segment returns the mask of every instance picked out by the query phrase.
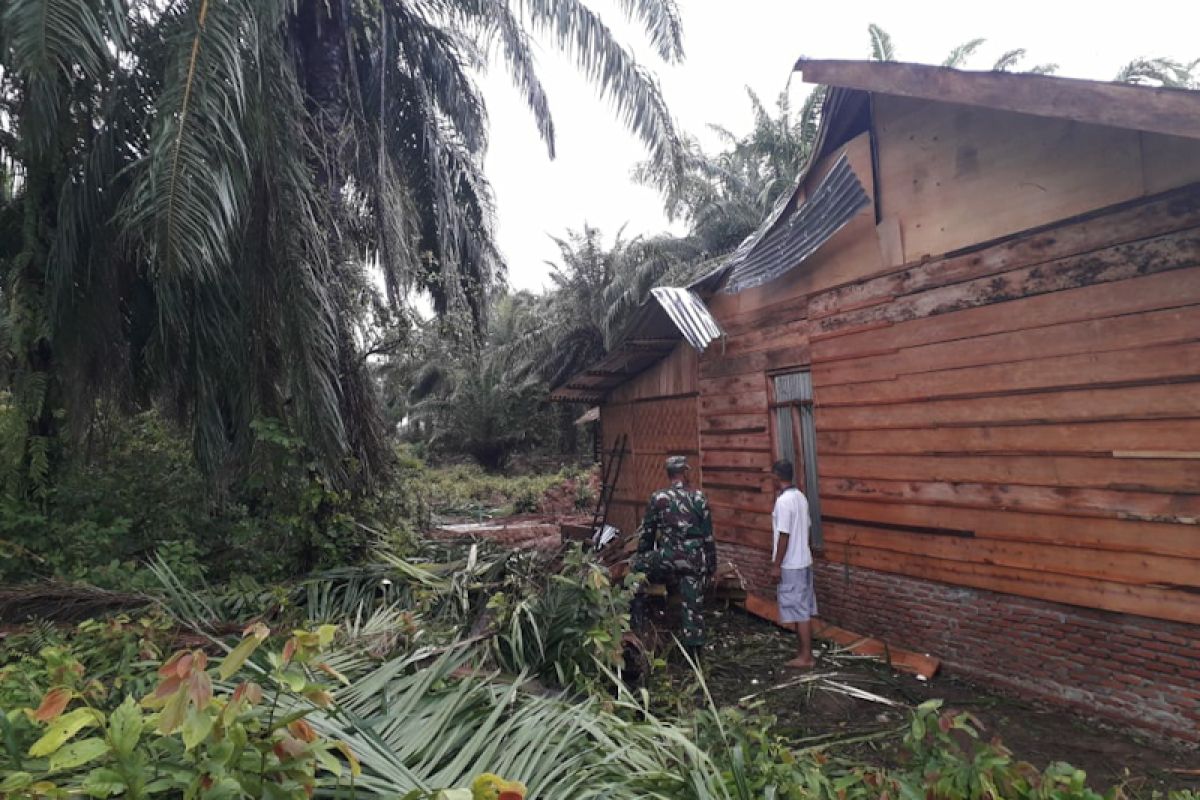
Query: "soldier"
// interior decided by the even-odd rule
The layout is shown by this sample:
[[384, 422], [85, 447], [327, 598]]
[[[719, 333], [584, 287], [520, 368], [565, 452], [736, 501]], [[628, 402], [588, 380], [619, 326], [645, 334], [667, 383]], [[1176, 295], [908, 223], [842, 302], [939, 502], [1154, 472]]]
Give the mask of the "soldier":
[[[702, 491], [690, 489], [688, 483], [689, 467], [684, 456], [672, 456], [666, 460], [666, 473], [672, 485], [651, 495], [641, 532], [637, 553], [633, 562], [633, 571], [646, 574], [648, 580], [665, 583], [670, 591], [678, 591], [682, 597], [683, 644], [692, 651], [697, 652], [704, 644], [702, 609], [705, 585], [715, 572], [717, 560], [711, 512]], [[631, 614], [633, 627], [640, 627], [645, 617], [645, 597], [640, 586], [634, 598]]]

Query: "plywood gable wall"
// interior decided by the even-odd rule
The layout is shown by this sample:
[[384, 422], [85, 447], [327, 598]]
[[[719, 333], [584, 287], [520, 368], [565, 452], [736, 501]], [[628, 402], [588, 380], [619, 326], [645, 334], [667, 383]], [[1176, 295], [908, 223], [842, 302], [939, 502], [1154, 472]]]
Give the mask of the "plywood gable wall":
[[889, 260], [896, 265], [946, 253], [1200, 180], [1200, 141], [984, 109], [877, 95], [873, 100], [878, 159], [879, 211], [894, 254]]

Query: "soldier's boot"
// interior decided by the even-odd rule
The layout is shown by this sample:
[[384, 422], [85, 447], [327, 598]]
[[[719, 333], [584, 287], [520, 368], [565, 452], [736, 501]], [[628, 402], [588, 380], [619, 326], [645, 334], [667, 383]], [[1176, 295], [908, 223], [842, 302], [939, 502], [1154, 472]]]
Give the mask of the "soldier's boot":
[[630, 607], [630, 629], [635, 632], [644, 632], [647, 621], [648, 607], [648, 599], [644, 591], [644, 586], [638, 589], [631, 602]]

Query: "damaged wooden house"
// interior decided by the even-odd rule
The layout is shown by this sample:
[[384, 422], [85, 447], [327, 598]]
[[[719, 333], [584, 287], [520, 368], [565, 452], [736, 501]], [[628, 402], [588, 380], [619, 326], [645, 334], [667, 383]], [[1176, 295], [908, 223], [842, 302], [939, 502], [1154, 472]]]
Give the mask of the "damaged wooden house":
[[1200, 738], [1200, 92], [892, 63], [801, 60], [803, 79], [828, 87], [817, 146], [791, 197], [718, 269], [689, 287], [657, 290], [639, 311], [623, 340], [608, 356], [553, 391], [553, 399], [598, 405], [605, 450], [626, 434], [629, 442], [607, 519], [631, 533], [670, 453], [688, 454], [711, 502], [722, 555], [736, 562], [762, 607], [770, 606], [770, 463], [783, 456], [798, 462], [813, 511], [822, 620], [940, 657], [946, 668], [987, 683], [1186, 738]]

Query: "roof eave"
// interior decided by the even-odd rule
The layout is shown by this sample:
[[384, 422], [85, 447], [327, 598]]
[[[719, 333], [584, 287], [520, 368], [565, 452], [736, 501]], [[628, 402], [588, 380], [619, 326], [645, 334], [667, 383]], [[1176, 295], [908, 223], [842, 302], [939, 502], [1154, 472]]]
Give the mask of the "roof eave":
[[[652, 366], [670, 353], [682, 340], [701, 353], [714, 340], [725, 334], [698, 297], [688, 288], [656, 287], [634, 313], [620, 342], [603, 358], [552, 389], [548, 398], [553, 402], [578, 402], [599, 403], [613, 390]], [[662, 318], [669, 320], [670, 338], [663, 338], [653, 332], [662, 328]]]
[[819, 60], [800, 58], [794, 66], [805, 82], [881, 94], [995, 109], [1078, 122], [1200, 139], [1200, 91], [1086, 80], [1027, 73], [965, 71], [946, 67], [911, 63], [838, 60]]

